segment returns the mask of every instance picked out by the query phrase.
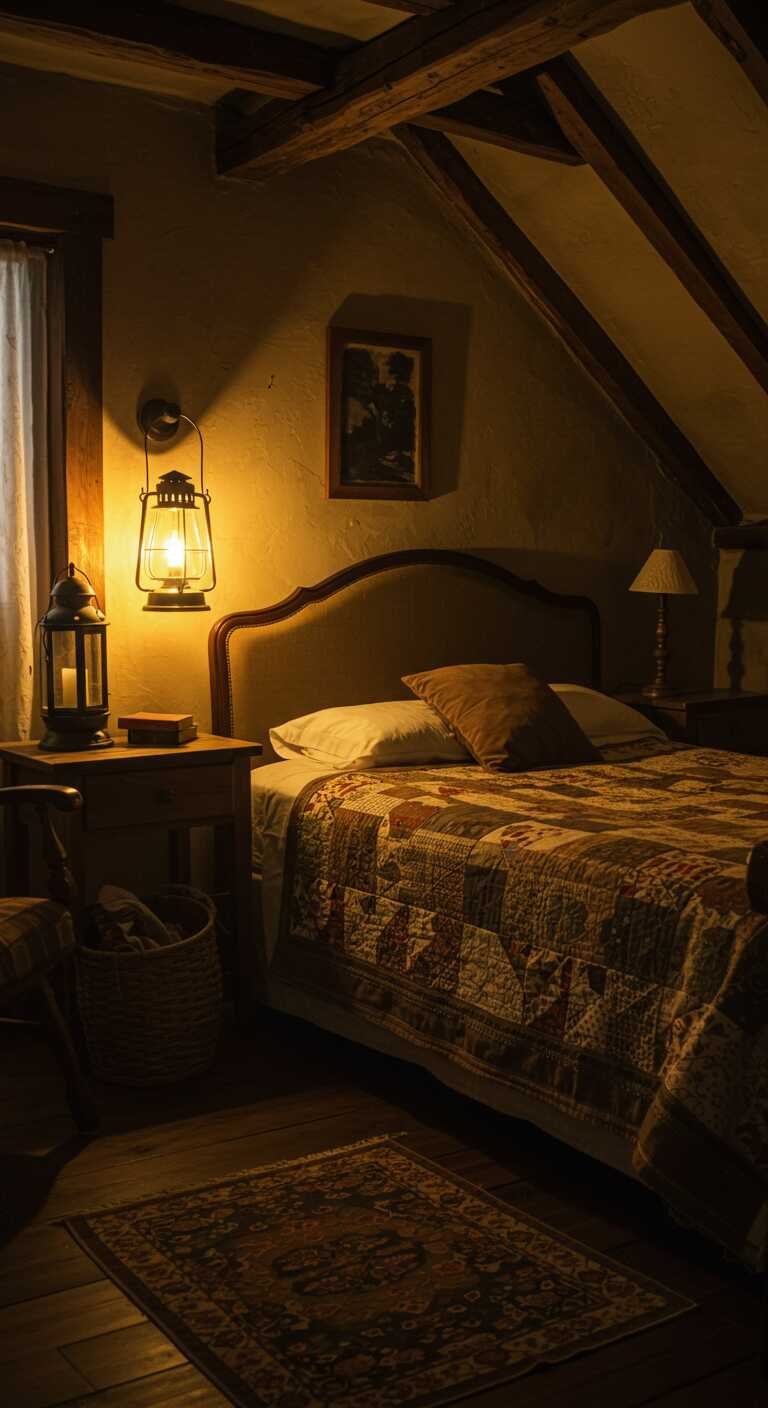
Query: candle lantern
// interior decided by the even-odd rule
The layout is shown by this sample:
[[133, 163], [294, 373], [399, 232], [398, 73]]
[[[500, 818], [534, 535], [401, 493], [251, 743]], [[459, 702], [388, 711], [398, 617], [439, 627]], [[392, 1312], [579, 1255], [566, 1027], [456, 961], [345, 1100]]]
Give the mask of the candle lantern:
[[[137, 587], [148, 594], [144, 611], [172, 611], [209, 610], [204, 593], [213, 589], [216, 583], [209, 510], [210, 496], [204, 485], [204, 455], [203, 440], [199, 427], [174, 404], [160, 400], [151, 400], [142, 407], [138, 419], [144, 433], [146, 482], [140, 494], [142, 509], [136, 579]], [[200, 457], [199, 463], [200, 489], [196, 489], [189, 476], [174, 469], [160, 476], [153, 491], [149, 486], [149, 440], [165, 441], [175, 435], [181, 420], [193, 427], [199, 439]]]
[[53, 583], [49, 606], [39, 623], [41, 643], [41, 677], [42, 713], [46, 732], [39, 746], [46, 751], [71, 751], [110, 747], [113, 741], [106, 730], [108, 715], [108, 692], [106, 639], [107, 623], [88, 578], [71, 563]]

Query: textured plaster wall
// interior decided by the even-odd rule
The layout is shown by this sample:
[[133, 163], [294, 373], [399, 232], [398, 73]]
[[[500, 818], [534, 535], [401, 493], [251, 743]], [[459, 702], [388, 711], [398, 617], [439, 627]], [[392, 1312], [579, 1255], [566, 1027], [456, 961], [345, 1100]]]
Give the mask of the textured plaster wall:
[[[390, 141], [371, 144], [263, 187], [213, 179], [209, 116], [195, 109], [62, 77], [7, 69], [0, 90], [0, 169], [6, 174], [114, 193], [117, 238], [105, 247], [104, 344], [106, 558], [113, 713], [145, 707], [191, 709], [203, 725], [209, 718], [206, 637], [213, 616], [248, 606], [263, 605], [358, 558], [414, 544], [460, 546], [491, 555], [555, 588], [592, 593], [604, 611], [607, 683], [638, 681], [649, 673], [654, 603], [624, 591], [660, 531], [685, 552], [703, 596], [674, 603], [677, 679], [705, 683], [711, 678], [715, 579], [707, 529], [693, 508], [660, 478], [651, 456], [542, 322], [490, 266]], [[434, 496], [428, 503], [329, 502], [323, 497], [325, 337], [329, 321], [427, 335], [434, 338]], [[176, 395], [205, 432], [219, 577], [211, 614], [169, 619], [146, 614], [133, 583], [143, 462], [134, 414], [145, 394]], [[193, 470], [195, 449], [189, 438], [152, 466]]]

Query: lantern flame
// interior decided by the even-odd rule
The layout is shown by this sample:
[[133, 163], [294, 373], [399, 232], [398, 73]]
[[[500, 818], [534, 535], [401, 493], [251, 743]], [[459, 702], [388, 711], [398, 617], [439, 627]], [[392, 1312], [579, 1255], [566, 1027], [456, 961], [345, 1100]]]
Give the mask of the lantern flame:
[[182, 576], [185, 560], [185, 545], [178, 532], [174, 531], [169, 535], [164, 544], [168, 578]]

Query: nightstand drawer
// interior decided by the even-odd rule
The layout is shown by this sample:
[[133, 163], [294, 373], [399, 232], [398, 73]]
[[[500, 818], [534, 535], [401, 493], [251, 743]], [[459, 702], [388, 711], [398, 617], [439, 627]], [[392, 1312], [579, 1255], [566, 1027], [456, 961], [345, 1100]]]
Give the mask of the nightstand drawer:
[[193, 821], [198, 818], [208, 818], [233, 815], [232, 772], [230, 766], [199, 766], [184, 768], [162, 769], [89, 777], [85, 786], [86, 824], [89, 829], [114, 828], [137, 825], [158, 825]]
[[694, 720], [691, 740], [702, 746], [752, 754], [768, 754], [768, 710], [756, 707], [749, 707], [727, 712], [702, 713]]

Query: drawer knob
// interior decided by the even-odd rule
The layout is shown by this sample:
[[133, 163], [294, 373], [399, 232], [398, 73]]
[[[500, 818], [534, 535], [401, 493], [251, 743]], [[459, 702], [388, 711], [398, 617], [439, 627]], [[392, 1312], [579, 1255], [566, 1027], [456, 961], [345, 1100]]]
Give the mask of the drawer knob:
[[174, 798], [174, 794], [171, 788], [159, 788], [156, 793], [156, 799], [158, 803], [165, 805], [173, 804]]

